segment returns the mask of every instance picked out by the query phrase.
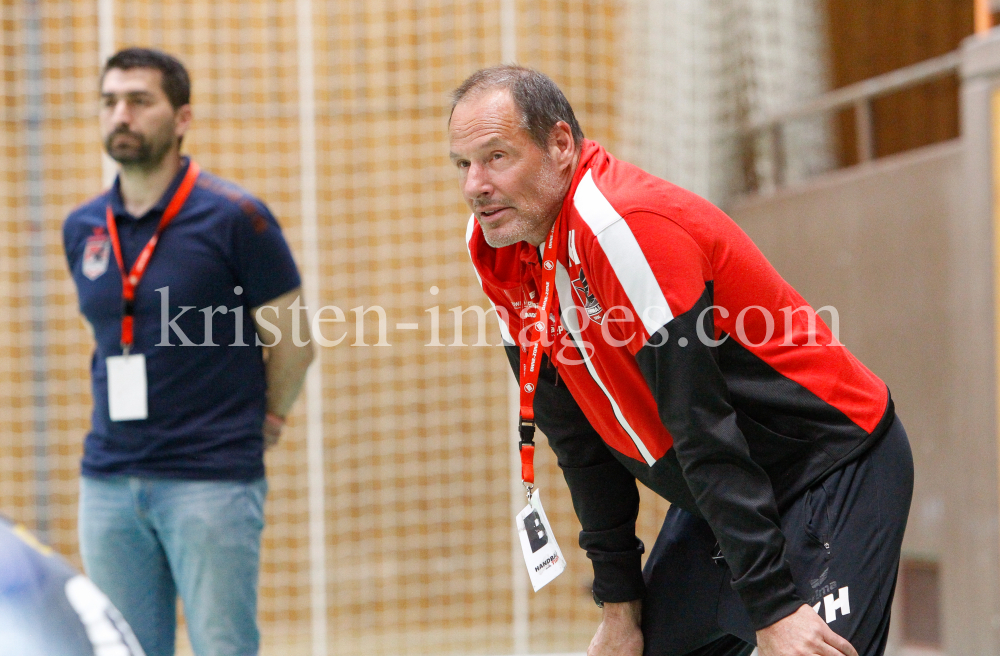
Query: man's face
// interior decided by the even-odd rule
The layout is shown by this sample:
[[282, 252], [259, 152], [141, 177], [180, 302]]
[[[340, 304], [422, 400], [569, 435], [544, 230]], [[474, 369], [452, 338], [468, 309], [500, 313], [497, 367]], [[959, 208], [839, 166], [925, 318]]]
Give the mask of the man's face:
[[449, 127], [451, 159], [458, 169], [463, 196], [482, 228], [487, 243], [494, 247], [501, 247], [524, 241], [537, 245], [544, 241], [548, 230], [560, 210], [567, 185], [566, 166], [560, 168], [547, 151], [540, 148], [520, 124], [521, 115], [507, 90], [492, 90], [464, 99], [454, 108]]
[[125, 70], [112, 68], [106, 72], [102, 84], [101, 97], [100, 126], [105, 149], [110, 157], [126, 166], [155, 167], [176, 144], [187, 128], [190, 118], [189, 106], [174, 109], [162, 87], [162, 74], [158, 69], [134, 68]]

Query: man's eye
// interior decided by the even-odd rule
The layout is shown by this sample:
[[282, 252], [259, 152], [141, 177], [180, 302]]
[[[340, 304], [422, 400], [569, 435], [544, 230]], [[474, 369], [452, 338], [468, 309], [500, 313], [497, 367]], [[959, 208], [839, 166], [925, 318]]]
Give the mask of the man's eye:
[[502, 158], [504, 154], [500, 153], [494, 153], [492, 157], [492, 159], [496, 160]]

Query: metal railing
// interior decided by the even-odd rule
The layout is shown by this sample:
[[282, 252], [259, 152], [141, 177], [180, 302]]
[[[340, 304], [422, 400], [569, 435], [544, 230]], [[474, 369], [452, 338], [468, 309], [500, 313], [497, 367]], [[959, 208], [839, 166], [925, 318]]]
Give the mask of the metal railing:
[[853, 107], [856, 126], [856, 144], [859, 163], [872, 160], [875, 156], [875, 142], [872, 109], [872, 101], [879, 97], [940, 78], [958, 72], [961, 60], [960, 52], [955, 51], [835, 90], [788, 108], [769, 114], [756, 121], [751, 121], [743, 131], [743, 136], [755, 143], [759, 136], [766, 135], [770, 142], [772, 182], [776, 189], [784, 185], [786, 164], [784, 137], [784, 125], [793, 120], [800, 119]]

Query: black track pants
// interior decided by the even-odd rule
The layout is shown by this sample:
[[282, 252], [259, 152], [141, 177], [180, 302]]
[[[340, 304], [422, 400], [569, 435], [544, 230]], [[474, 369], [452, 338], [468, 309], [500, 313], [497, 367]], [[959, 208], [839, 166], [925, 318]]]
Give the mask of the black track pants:
[[[902, 540], [909, 509], [913, 485], [913, 462], [906, 434], [897, 417], [884, 438], [868, 454], [833, 473], [804, 493], [782, 514], [782, 529], [786, 539], [786, 555], [800, 597], [816, 610], [834, 631], [849, 640], [861, 656], [881, 656], [885, 648]], [[707, 522], [672, 506], [648, 558], [644, 571], [647, 587], [642, 620], [646, 656], [740, 656], [752, 653], [755, 636], [747, 611], [730, 585], [732, 575], [725, 563], [713, 560], [717, 542]]]

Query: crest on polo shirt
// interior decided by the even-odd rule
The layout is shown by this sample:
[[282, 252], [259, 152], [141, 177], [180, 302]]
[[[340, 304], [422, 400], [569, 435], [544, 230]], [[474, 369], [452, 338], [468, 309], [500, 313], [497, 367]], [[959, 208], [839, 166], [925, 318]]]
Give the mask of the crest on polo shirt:
[[573, 286], [577, 291], [579, 296], [590, 319], [601, 325], [604, 317], [604, 309], [591, 291], [583, 270], [581, 267], [578, 279], [573, 281]]
[[82, 264], [82, 274], [90, 280], [95, 280], [106, 272], [109, 265], [111, 246], [108, 236], [103, 229], [95, 229], [95, 234], [87, 238], [84, 249]]

